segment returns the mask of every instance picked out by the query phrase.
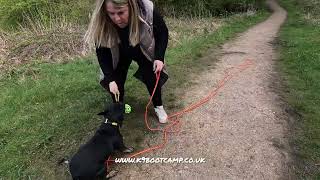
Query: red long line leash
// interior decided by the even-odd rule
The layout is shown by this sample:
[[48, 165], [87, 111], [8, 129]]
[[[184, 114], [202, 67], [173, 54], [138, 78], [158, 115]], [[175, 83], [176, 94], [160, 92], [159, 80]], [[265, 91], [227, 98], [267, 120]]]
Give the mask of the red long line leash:
[[[251, 59], [247, 59], [242, 63], [238, 66], [227, 69], [224, 76], [218, 83], [216, 87], [211, 90], [208, 94], [208, 95], [196, 102], [187, 107], [182, 110], [168, 116], [169, 123], [163, 128], [151, 128], [149, 124], [148, 117], [148, 109], [151, 103], [160, 78], [160, 73], [159, 71], [156, 75], [156, 83], [153, 91], [148, 103], [147, 104], [145, 110], [144, 118], [145, 124], [148, 130], [153, 131], [158, 131], [163, 133], [163, 139], [162, 143], [158, 144], [135, 153], [128, 156], [130, 158], [132, 158], [142, 154], [156, 150], [164, 147], [167, 143], [168, 139], [167, 140], [168, 133], [175, 133], [180, 131], [181, 124], [180, 117], [185, 114], [192, 111], [206, 103], [217, 95], [220, 89], [225, 86], [225, 84], [238, 74], [240, 73], [252, 65], [253, 65], [253, 61]], [[109, 166], [111, 162], [115, 161], [113, 159], [112, 161], [111, 156], [106, 160], [106, 166]], [[234, 72], [230, 72], [234, 69], [236, 69], [236, 71]]]

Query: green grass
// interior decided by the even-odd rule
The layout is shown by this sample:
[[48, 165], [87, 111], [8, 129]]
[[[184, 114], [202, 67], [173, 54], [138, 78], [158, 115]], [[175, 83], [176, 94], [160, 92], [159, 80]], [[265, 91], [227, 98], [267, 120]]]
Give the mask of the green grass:
[[19, 25], [28, 26], [34, 21], [40, 21], [44, 24], [48, 25], [51, 23], [55, 23], [55, 20], [59, 18], [71, 23], [83, 24], [87, 24], [89, 19], [89, 13], [94, 5], [93, 1], [60, 0], [56, 1], [46, 0], [17, 0], [13, 1], [9, 0], [0, 0], [0, 28], [8, 30], [17, 30], [19, 27]]
[[[82, 59], [65, 64], [34, 64], [19, 68], [7, 78], [0, 79], [0, 178], [23, 179], [27, 178], [64, 179], [68, 176], [64, 168], [56, 164], [61, 157], [72, 155], [82, 143], [86, 141], [94, 132], [101, 120], [96, 114], [103, 110], [105, 102], [106, 94], [103, 89], [99, 86], [97, 78], [97, 66], [95, 57], [90, 57]], [[187, 42], [183, 42], [181, 46], [168, 50], [166, 60], [169, 68], [170, 78], [165, 90], [164, 101], [170, 112], [175, 111], [181, 106], [177, 98], [190, 83], [189, 79], [194, 74], [207, 69], [207, 65], [213, 64], [214, 60], [206, 62], [200, 62], [199, 57], [203, 56], [209, 48], [216, 48], [222, 43], [267, 17], [268, 13], [260, 12], [254, 16], [235, 16], [227, 20], [227, 23], [212, 34], [202, 36]], [[133, 112], [127, 115], [122, 132], [127, 144], [132, 145], [139, 149], [145, 147], [144, 138], [159, 135], [149, 133], [144, 126], [143, 115], [148, 95], [145, 86], [132, 77], [136, 64], [130, 68], [126, 89], [126, 102], [132, 106]]]
[[320, 179], [320, 169], [315, 165], [320, 163], [320, 80], [320, 37], [320, 26], [315, 25], [303, 18], [305, 13], [301, 9], [294, 0], [282, 0], [282, 4], [288, 11], [288, 19], [286, 23], [282, 28], [279, 40], [280, 43], [281, 57], [279, 64], [283, 76], [286, 81], [287, 89], [286, 97], [289, 104], [295, 113], [297, 118], [297, 119], [293, 126], [293, 135], [292, 143], [297, 156], [298, 166], [297, 173], [301, 179]]

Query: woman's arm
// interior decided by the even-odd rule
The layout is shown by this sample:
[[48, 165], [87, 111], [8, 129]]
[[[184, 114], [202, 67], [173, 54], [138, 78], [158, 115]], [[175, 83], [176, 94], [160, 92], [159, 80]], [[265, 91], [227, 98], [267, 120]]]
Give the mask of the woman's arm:
[[156, 9], [154, 9], [153, 14], [153, 30], [155, 41], [155, 52], [154, 59], [157, 60], [164, 62], [164, 57], [168, 42], [168, 30], [163, 18], [160, 14]]
[[112, 56], [110, 48], [100, 47], [98, 48], [96, 48], [96, 53], [99, 64], [101, 69], [104, 74], [103, 84], [101, 84], [105, 87], [106, 84], [108, 88], [109, 83], [112, 81], [114, 81], [114, 73], [112, 60]]

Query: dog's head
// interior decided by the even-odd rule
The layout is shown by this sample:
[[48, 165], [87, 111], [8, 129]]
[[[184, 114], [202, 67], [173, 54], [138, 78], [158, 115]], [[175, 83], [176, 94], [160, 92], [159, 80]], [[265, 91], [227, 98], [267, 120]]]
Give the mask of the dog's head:
[[[123, 103], [112, 103], [106, 108], [104, 112], [99, 113], [98, 115], [103, 115], [104, 119], [104, 123], [106, 123], [118, 126], [122, 127], [121, 126], [124, 119], [124, 112], [125, 107]], [[117, 125], [115, 124], [113, 123], [117, 123]]]

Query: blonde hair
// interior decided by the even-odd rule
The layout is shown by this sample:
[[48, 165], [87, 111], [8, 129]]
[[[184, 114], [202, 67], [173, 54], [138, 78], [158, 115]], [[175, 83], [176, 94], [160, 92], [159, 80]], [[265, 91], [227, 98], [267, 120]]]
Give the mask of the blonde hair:
[[136, 0], [96, 0], [96, 4], [89, 25], [88, 29], [85, 34], [84, 39], [86, 43], [90, 45], [94, 43], [96, 47], [101, 47], [99, 46], [110, 48], [116, 44], [120, 41], [118, 35], [115, 25], [109, 17], [106, 11], [106, 6], [105, 8], [107, 2], [111, 2], [118, 6], [128, 5], [129, 11], [129, 41], [132, 46], [136, 46], [139, 42], [140, 39], [139, 34], [139, 19], [143, 19], [140, 16], [140, 12]]

